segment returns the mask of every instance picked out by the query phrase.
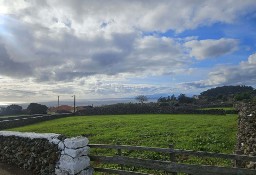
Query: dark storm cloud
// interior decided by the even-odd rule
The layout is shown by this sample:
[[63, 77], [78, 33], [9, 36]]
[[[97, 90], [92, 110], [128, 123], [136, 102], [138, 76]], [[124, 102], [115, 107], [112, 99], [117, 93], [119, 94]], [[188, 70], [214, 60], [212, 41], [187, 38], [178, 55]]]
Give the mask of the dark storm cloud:
[[6, 50], [2, 44], [0, 44], [0, 74], [3, 75], [9, 76], [17, 78], [22, 78], [31, 76], [31, 75], [33, 72], [29, 65], [22, 63], [16, 62], [11, 59], [10, 58]]

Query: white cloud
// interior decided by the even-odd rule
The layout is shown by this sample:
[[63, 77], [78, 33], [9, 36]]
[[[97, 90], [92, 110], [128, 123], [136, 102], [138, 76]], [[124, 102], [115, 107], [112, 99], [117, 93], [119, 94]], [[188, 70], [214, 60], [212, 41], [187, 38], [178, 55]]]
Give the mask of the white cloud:
[[118, 32], [130, 31], [134, 28], [138, 28], [144, 31], [165, 31], [171, 29], [179, 32], [188, 29], [192, 29], [202, 25], [208, 25], [217, 22], [232, 23], [244, 10], [251, 11], [256, 6], [254, 0], [234, 1], [210, 0], [205, 1], [197, 0], [188, 1], [164, 0], [160, 1], [150, 0], [146, 2], [142, 1], [128, 1], [122, 0], [118, 1], [114, 0], [106, 1], [102, 0], [98, 1], [70, 0], [63, 1], [61, 0], [48, 0], [39, 2], [34, 0], [26, 1], [12, 1], [4, 0], [1, 4], [3, 9], [2, 13], [7, 14], [14, 14], [23, 20], [30, 23], [38, 24], [56, 31], [71, 27], [75, 33], [92, 34], [101, 31], [102, 24], [108, 24], [103, 28], [107, 32], [115, 31]]
[[232, 53], [238, 49], [238, 40], [234, 39], [220, 38], [222, 39], [216, 40], [211, 39], [203, 40], [195, 40], [189, 41], [185, 43], [185, 46], [191, 49], [190, 54], [193, 58], [194, 57], [199, 60], [204, 60], [202, 59], [217, 57]]
[[[181, 45], [176, 41], [170, 38], [153, 36], [142, 36], [139, 32], [123, 33], [112, 33], [106, 37], [99, 35], [89, 38], [76, 36], [66, 31], [59, 32], [56, 36], [47, 33], [27, 23], [21, 24], [14, 19], [8, 17], [3, 27], [7, 30], [10, 35], [1, 35], [2, 41], [0, 48], [1, 53], [5, 55], [4, 65], [8, 65], [8, 72], [4, 69], [0, 70], [3, 75], [14, 77], [34, 77], [38, 82], [53, 81], [71, 81], [76, 78], [80, 78], [99, 74], [112, 75], [116, 75], [122, 73], [144, 74], [153, 72], [157, 74], [166, 73], [167, 69], [175, 69], [188, 63], [188, 61], [183, 53]], [[17, 75], [12, 72], [12, 66], [20, 67], [13, 70], [21, 70]], [[30, 29], [35, 32], [28, 32], [24, 29]]]
[[256, 64], [256, 53], [253, 53], [255, 54], [250, 55], [248, 59], [248, 64]]
[[205, 87], [211, 87], [223, 85], [232, 85], [236, 84], [238, 85], [245, 84], [252, 85], [256, 84], [256, 68], [255, 70], [256, 64], [255, 57], [256, 53], [254, 54], [253, 54], [248, 57], [248, 61], [242, 61], [239, 65], [233, 66], [220, 66], [216, 68], [208, 74], [208, 78], [206, 80], [202, 80], [188, 83], [184, 83], [184, 85], [192, 87], [204, 88]]
[[[0, 6], [0, 76], [4, 77], [5, 86], [1, 90], [1, 94], [7, 99], [4, 94], [8, 89], [13, 91], [13, 96], [21, 99], [26, 97], [21, 94], [27, 94], [27, 98], [48, 98], [59, 93], [75, 93], [93, 98], [102, 94], [122, 95], [127, 96], [145, 91], [152, 92], [158, 92], [162, 91], [160, 86], [152, 86], [148, 84], [132, 85], [127, 82], [127, 78], [178, 74], [182, 70], [186, 70], [192, 63], [182, 43], [186, 42], [186, 46], [192, 49], [191, 54], [199, 59], [203, 59], [207, 57], [219, 56], [233, 52], [238, 44], [236, 40], [228, 39], [198, 41], [193, 37], [189, 36], [180, 40], [161, 36], [144, 36], [148, 32], [163, 32], [171, 30], [177, 33], [202, 26], [217, 23], [232, 23], [242, 14], [251, 12], [256, 7], [255, 0], [233, 1], [212, 0], [204, 1], [199, 0], [187, 1], [167, 0], [157, 1], [153, 0], [143, 1], [109, 0], [90, 1], [80, 0], [33, 0], [19, 1], [1, 0]], [[27, 88], [31, 90], [31, 96], [26, 92]], [[251, 58], [248, 62], [254, 62], [255, 58]], [[0, 79], [1, 84], [4, 79]]]

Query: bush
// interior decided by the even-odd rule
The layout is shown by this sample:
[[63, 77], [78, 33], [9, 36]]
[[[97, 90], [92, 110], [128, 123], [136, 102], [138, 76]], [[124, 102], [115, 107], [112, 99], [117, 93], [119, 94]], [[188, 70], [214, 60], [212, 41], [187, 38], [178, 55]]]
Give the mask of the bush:
[[30, 103], [30, 104], [27, 108], [28, 113], [31, 114], [47, 114], [47, 110], [48, 108], [47, 106], [35, 103]]
[[17, 115], [22, 114], [22, 107], [18, 105], [13, 104], [5, 108], [2, 108], [1, 110], [3, 115]]

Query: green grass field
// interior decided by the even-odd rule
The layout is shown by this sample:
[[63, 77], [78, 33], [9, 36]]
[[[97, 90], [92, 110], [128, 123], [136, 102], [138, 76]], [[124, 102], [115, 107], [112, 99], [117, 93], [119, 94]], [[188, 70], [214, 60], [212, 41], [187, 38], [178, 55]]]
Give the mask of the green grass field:
[[[89, 139], [90, 143], [111, 144], [133, 145], [142, 146], [167, 148], [170, 144], [174, 144], [176, 149], [182, 149], [202, 151], [228, 153], [232, 153], [234, 150], [236, 141], [237, 123], [237, 115], [199, 115], [185, 114], [181, 115], [161, 114], [149, 114], [145, 115], [123, 115], [89, 116], [79, 116], [53, 120], [23, 127], [11, 129], [11, 130], [16, 131], [47, 133], [58, 133], [63, 134], [69, 137], [82, 135], [86, 135]], [[212, 158], [202, 158], [182, 156], [177, 157], [178, 162], [197, 164], [213, 165], [228, 166], [232, 166], [232, 161]], [[145, 152], [133, 152], [127, 151], [122, 154], [129, 156], [148, 159], [169, 160], [169, 155], [164, 155], [159, 153]], [[112, 155], [117, 153], [114, 150], [93, 149], [91, 154]], [[106, 167], [121, 168], [116, 165], [105, 165]], [[155, 174], [159, 174], [159, 172], [145, 171]], [[140, 171], [145, 172], [142, 168]]]
[[28, 126], [12, 129], [11, 130], [19, 131], [57, 133], [63, 134], [69, 137], [73, 136], [84, 135], [88, 136], [90, 143], [120, 144], [161, 147], [168, 147], [169, 144], [174, 144], [175, 148], [196, 150], [217, 152], [230, 153], [234, 150], [234, 146], [236, 141], [237, 123], [237, 115], [228, 115], [224, 116], [212, 115], [193, 115], [189, 114], [177, 115], [162, 114], [156, 115], [120, 115], [98, 116], [83, 116], [71, 117], [44, 122]]

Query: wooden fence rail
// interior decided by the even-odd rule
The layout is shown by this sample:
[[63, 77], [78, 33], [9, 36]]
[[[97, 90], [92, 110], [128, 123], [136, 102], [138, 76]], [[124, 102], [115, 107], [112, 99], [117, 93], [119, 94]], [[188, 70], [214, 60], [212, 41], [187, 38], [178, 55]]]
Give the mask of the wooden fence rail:
[[89, 146], [92, 148], [96, 148], [115, 149], [127, 150], [142, 151], [148, 151], [160, 153], [173, 153], [177, 154], [194, 156], [203, 157], [221, 158], [225, 159], [236, 160], [251, 161], [256, 162], [256, 156], [239, 155], [235, 154], [229, 154], [217, 153], [200, 151], [184, 150], [168, 148], [164, 148], [146, 147], [138, 146], [120, 145], [116, 145], [98, 144], [90, 144]]
[[120, 156], [111, 156], [113, 157], [105, 156], [90, 156], [91, 160], [96, 161], [98, 161], [104, 163], [109, 163], [125, 165], [132, 166], [140, 167], [150, 169], [158, 170], [162, 170], [168, 172], [179, 172], [191, 174], [196, 175], [249, 175], [255, 175], [256, 171], [254, 170], [238, 168], [234, 168], [220, 167], [214, 166], [198, 165], [184, 164], [176, 163], [168, 161], [148, 160], [142, 159], [132, 158]]
[[[168, 148], [141, 147], [141, 146], [116, 145], [97, 144], [92, 144], [88, 145], [92, 148], [113, 149], [118, 150], [118, 156], [103, 156], [91, 155], [90, 157], [92, 161], [103, 163], [117, 164], [121, 165], [121, 170], [117, 170], [102, 168], [96, 168], [95, 171], [112, 173], [117, 174], [131, 175], [142, 174], [142, 173], [126, 171], [123, 170], [123, 166], [131, 166], [144, 168], [156, 170], [160, 170], [171, 173], [175, 175], [178, 173], [185, 173], [189, 175], [193, 174], [194, 175], [256, 175], [256, 170], [247, 169], [239, 167], [234, 168], [228, 167], [223, 167], [204, 165], [197, 165], [177, 163], [176, 160], [176, 155], [185, 155], [203, 157], [221, 158], [225, 159], [234, 160], [234, 162], [248, 161], [256, 162], [256, 156], [252, 156], [231, 154], [227, 154], [208, 152], [198, 151], [184, 150], [174, 149], [172, 145]], [[121, 150], [147, 151], [155, 152], [160, 153], [166, 153], [170, 154], [170, 161], [151, 160], [143, 159], [133, 158], [122, 156]]]

